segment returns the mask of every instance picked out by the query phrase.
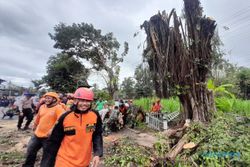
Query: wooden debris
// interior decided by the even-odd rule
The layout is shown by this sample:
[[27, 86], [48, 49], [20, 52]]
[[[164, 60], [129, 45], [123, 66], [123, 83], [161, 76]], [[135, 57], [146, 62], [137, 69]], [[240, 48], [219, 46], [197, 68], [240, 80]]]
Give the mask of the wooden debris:
[[172, 148], [169, 152], [167, 156], [168, 159], [173, 160], [175, 159], [178, 154], [182, 151], [183, 147], [187, 142], [188, 141], [187, 134], [185, 134], [173, 148], [172, 146]]
[[183, 149], [191, 149], [197, 146], [196, 145], [194, 142], [190, 142], [186, 144], [183, 146]]

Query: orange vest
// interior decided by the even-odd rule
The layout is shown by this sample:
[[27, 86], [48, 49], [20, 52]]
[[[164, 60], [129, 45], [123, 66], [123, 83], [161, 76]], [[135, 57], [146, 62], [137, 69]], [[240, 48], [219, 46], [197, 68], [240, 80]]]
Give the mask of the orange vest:
[[92, 148], [92, 137], [97, 121], [97, 115], [93, 112], [91, 111], [82, 115], [72, 112], [65, 117], [63, 122], [64, 134], [65, 134], [60, 147], [57, 154], [55, 165], [55, 167], [85, 167], [89, 165], [91, 160]]
[[57, 105], [53, 107], [49, 108], [45, 105], [45, 104], [41, 106], [37, 115], [34, 123], [37, 127], [36, 126], [35, 134], [36, 136], [41, 138], [48, 137], [48, 136], [50, 132], [54, 126], [57, 120], [64, 111], [64, 109], [59, 105]]

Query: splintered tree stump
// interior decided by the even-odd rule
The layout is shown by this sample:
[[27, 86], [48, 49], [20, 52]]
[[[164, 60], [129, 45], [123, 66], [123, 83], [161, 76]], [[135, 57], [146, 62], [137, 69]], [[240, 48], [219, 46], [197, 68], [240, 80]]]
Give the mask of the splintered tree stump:
[[214, 34], [216, 26], [216, 22], [210, 18], [205, 16], [202, 14], [203, 10], [200, 4], [200, 0], [184, 0], [184, 13], [185, 25], [182, 24], [182, 18], [178, 17], [174, 8], [168, 15], [164, 12], [152, 16], [149, 21], [145, 21], [141, 27], [145, 30], [147, 37], [147, 47], [144, 51], [144, 56], [148, 63], [150, 71], [153, 73], [154, 79], [157, 84], [157, 88], [164, 91], [159, 93], [161, 95], [168, 90], [172, 90], [179, 98], [182, 108], [184, 119], [188, 119], [205, 123], [211, 121], [211, 111], [215, 111], [214, 100], [212, 95], [207, 88], [207, 80], [209, 76], [214, 58], [212, 52], [212, 44], [211, 40]]

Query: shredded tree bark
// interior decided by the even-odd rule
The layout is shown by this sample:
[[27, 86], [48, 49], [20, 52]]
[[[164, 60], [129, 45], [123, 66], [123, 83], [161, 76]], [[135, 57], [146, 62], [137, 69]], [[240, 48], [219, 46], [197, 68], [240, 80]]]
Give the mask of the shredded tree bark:
[[215, 21], [202, 15], [202, 9], [199, 0], [184, 0], [184, 19], [179, 18], [173, 8], [169, 15], [164, 12], [152, 16], [149, 21], [145, 21], [141, 27], [145, 30], [147, 37], [147, 47], [144, 52], [144, 55], [147, 60], [151, 70], [155, 76], [154, 80], [158, 85], [158, 93], [163, 97], [167, 94], [174, 88], [175, 92], [178, 96], [182, 105], [182, 109], [184, 112], [184, 119], [190, 119], [196, 121], [206, 122], [209, 121], [211, 111], [215, 109], [213, 99], [213, 94], [209, 92], [206, 86], [207, 78], [211, 68], [212, 62], [211, 39], [214, 33], [216, 26]]

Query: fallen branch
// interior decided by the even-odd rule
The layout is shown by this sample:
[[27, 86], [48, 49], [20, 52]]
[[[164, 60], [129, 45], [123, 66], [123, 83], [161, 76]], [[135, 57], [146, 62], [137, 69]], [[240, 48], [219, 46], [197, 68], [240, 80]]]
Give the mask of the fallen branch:
[[183, 127], [176, 129], [169, 129], [163, 132], [163, 134], [164, 134], [168, 137], [175, 136], [177, 132], [179, 132], [184, 131], [188, 126], [189, 128], [190, 124], [191, 123], [187, 122], [183, 125]]
[[184, 144], [185, 144], [189, 141], [188, 140], [187, 134], [185, 134], [174, 147], [173, 146], [167, 155], [167, 158], [171, 160], [174, 160], [178, 154], [182, 151]]

